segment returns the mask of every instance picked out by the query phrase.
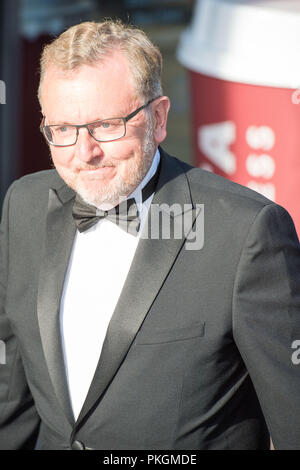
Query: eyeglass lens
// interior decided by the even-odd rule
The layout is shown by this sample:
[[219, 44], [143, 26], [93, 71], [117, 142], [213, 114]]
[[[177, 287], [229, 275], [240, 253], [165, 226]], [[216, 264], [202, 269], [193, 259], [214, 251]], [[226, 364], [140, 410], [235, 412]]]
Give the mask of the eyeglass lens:
[[[82, 126], [82, 127], [87, 127], [90, 133], [96, 140], [103, 141], [110, 141], [119, 139], [125, 135], [125, 124], [123, 119], [119, 118], [110, 119], [99, 121]], [[63, 125], [50, 125], [44, 127], [44, 132], [45, 136], [49, 142], [55, 145], [60, 145], [65, 146], [75, 144], [77, 137], [77, 129], [81, 127], [81, 126]]]

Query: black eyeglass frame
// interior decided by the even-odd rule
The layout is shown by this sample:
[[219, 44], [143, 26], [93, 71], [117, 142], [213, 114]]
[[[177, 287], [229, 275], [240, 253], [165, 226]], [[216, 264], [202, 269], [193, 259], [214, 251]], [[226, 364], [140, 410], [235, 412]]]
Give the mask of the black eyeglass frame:
[[[45, 117], [44, 115], [40, 126], [40, 130], [43, 135], [48, 143], [53, 146], [58, 147], [66, 147], [71, 146], [76, 144], [78, 139], [79, 131], [80, 128], [86, 128], [89, 134], [93, 138], [98, 142], [107, 142], [119, 140], [125, 136], [127, 131], [126, 127], [126, 123], [155, 100], [161, 97], [161, 95], [150, 100], [145, 104], [141, 106], [127, 116], [125, 117], [117, 117], [98, 120], [84, 124], [80, 125], [70, 124], [64, 124], [76, 128], [76, 139], [74, 143], [65, 145], [51, 143], [45, 134], [44, 129], [48, 127], [55, 126], [59, 126], [59, 124], [44, 125]], [[110, 120], [112, 119], [122, 119], [124, 123], [124, 133], [122, 136], [115, 139], [103, 140], [99, 140], [95, 138], [88, 126], [96, 123]]]

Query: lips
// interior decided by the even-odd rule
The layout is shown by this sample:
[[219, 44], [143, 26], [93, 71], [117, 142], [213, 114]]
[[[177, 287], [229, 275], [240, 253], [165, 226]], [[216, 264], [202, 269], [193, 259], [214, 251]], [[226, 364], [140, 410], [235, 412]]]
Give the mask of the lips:
[[92, 166], [93, 165], [86, 167], [78, 167], [77, 166], [76, 171], [80, 172], [81, 171], [94, 171], [104, 169], [113, 168], [114, 166], [115, 165], [110, 165]]
[[103, 167], [99, 167], [84, 169], [79, 170], [79, 173], [84, 176], [90, 177], [94, 177], [100, 178], [106, 175], [108, 175], [113, 172], [114, 167], [110, 166], [101, 166]]

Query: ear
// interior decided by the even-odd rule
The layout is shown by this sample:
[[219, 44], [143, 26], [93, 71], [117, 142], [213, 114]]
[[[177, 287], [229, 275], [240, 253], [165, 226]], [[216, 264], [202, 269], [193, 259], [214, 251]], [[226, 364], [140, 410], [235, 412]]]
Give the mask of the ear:
[[153, 123], [154, 133], [153, 133], [155, 142], [158, 146], [166, 137], [167, 133], [166, 129], [167, 123], [167, 119], [170, 106], [170, 101], [167, 96], [163, 96], [155, 100], [152, 104], [152, 109]]

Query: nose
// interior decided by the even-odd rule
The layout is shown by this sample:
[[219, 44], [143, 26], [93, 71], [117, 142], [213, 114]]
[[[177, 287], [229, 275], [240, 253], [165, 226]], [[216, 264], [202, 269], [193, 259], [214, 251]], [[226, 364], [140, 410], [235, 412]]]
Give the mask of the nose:
[[91, 136], [86, 128], [80, 128], [79, 130], [75, 153], [77, 158], [83, 162], [90, 162], [94, 159], [103, 155], [103, 151], [100, 143], [98, 142]]

